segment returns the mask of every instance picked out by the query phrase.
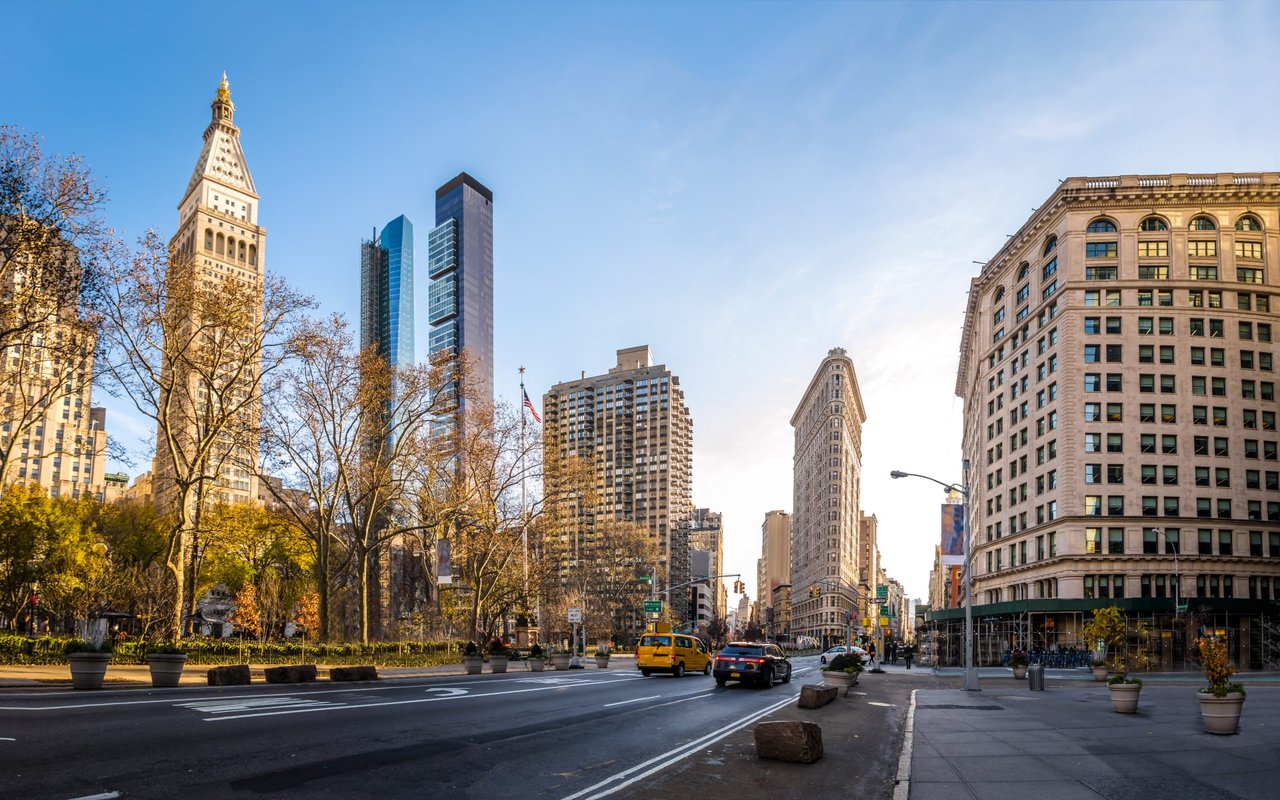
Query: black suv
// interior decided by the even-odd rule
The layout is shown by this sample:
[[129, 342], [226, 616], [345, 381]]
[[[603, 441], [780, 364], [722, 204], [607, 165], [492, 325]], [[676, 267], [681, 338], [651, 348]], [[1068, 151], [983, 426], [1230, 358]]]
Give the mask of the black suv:
[[792, 666], [783, 651], [776, 645], [765, 643], [734, 642], [727, 645], [718, 653], [714, 663], [713, 672], [717, 685], [724, 686], [730, 679], [747, 683], [755, 683], [770, 688], [778, 682], [788, 683], [792, 675]]

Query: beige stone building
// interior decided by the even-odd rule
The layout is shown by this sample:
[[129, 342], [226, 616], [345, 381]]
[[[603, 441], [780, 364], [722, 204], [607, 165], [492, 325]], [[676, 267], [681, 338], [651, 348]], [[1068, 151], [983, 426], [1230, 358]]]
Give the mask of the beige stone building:
[[[1225, 632], [1233, 658], [1246, 667], [1274, 663], [1280, 655], [1274, 603], [1280, 596], [1280, 436], [1276, 427], [1276, 335], [1280, 326], [1280, 173], [1076, 177], [1063, 182], [982, 269], [970, 287], [956, 389], [965, 411], [963, 444], [969, 472], [975, 616], [981, 617], [978, 661], [989, 662], [1008, 646], [1075, 647], [1079, 623], [1095, 607], [1118, 603], [1131, 615], [1146, 616], [1157, 632], [1157, 659], [1166, 666], [1181, 666], [1197, 624]], [[944, 612], [934, 618], [945, 625], [962, 612]]]
[[790, 421], [794, 431], [793, 479], [793, 512], [791, 518], [791, 623], [793, 636], [806, 635], [827, 640], [843, 637], [851, 614], [857, 627], [857, 595], [863, 565], [859, 547], [861, 464], [861, 429], [866, 418], [852, 361], [842, 347], [830, 350], [815, 373]]
[[[213, 287], [230, 277], [257, 290], [259, 315], [263, 284], [265, 229], [258, 225], [259, 199], [240, 141], [240, 130], [233, 122], [235, 108], [225, 74], [211, 104], [212, 118], [203, 135], [204, 144], [180, 203], [178, 228], [170, 243], [172, 258], [169, 280]], [[255, 437], [237, 435], [226, 440], [214, 457], [219, 474], [211, 491], [205, 495], [205, 501], [255, 502], [259, 496], [256, 473], [258, 455]], [[172, 462], [167, 449], [158, 442], [154, 469], [154, 497], [163, 508], [173, 491]], [[254, 430], [259, 409], [255, 398], [242, 414], [244, 431]], [[186, 407], [186, 399], [177, 399], [175, 413], [188, 415], [193, 429], [198, 423], [196, 409]], [[207, 393], [196, 374], [190, 376], [192, 387], [183, 397], [204, 397]], [[199, 438], [199, 434], [180, 435], [179, 442]]]
[[791, 591], [791, 565], [790, 560], [791, 516], [783, 510], [774, 510], [766, 513], [762, 528], [762, 541], [761, 556], [757, 563], [757, 594], [765, 610], [762, 614], [769, 637], [788, 638], [791, 627], [790, 605]]
[[[557, 384], [544, 395], [544, 442], [549, 453], [584, 458], [594, 465], [599, 505], [581, 509], [570, 530], [564, 531], [553, 549], [572, 557], [574, 548], [589, 552], [597, 534], [596, 519], [605, 518], [633, 522], [646, 530], [658, 549], [657, 591], [690, 581], [689, 528], [693, 508], [691, 498], [693, 425], [678, 378], [663, 364], [654, 364], [648, 345], [617, 350], [617, 364], [605, 374]], [[683, 606], [673, 594], [671, 607], [680, 614]]]

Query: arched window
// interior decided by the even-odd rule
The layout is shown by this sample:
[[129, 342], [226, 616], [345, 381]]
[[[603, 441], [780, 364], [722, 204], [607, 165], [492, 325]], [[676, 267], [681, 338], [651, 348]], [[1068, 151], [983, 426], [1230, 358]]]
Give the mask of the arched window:
[[204, 250], [212, 252], [214, 247], [213, 240], [213, 234], [212, 229], [205, 229], [204, 246]]
[[1164, 219], [1156, 216], [1151, 216], [1142, 220], [1139, 227], [1141, 231], [1150, 232], [1159, 232], [1168, 230], [1168, 226]]
[[1001, 287], [997, 289], [997, 290], [993, 299], [993, 302], [998, 303], [1002, 301], [1005, 295], [1005, 289]]
[[257, 250], [256, 245], [250, 244], [248, 250], [249, 265], [257, 267]]
[[1104, 218], [1097, 218], [1089, 223], [1086, 229], [1086, 233], [1111, 233], [1117, 230], [1115, 223], [1108, 219]]
[[1191, 230], [1202, 231], [1213, 231], [1217, 229], [1216, 224], [1212, 219], [1206, 216], [1197, 216], [1191, 220], [1189, 227]]
[[1023, 262], [1019, 269], [1017, 277], [1019, 281], [1026, 279], [1028, 277], [1030, 268], [1029, 263]]
[[224, 254], [225, 248], [225, 238], [223, 234], [219, 233], [216, 238], [216, 253], [220, 255]]
[[1259, 220], [1251, 214], [1247, 214], [1240, 217], [1235, 224], [1235, 229], [1239, 231], [1262, 231], [1262, 226]]
[[1056, 236], [1050, 236], [1046, 242], [1041, 255], [1046, 255], [1056, 249], [1058, 242]]

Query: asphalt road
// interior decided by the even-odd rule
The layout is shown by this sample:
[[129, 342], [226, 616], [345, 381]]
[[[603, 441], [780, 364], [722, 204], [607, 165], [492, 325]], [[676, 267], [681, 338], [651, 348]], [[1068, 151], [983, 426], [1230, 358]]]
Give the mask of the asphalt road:
[[565, 800], [642, 796], [645, 782], [671, 769], [681, 759], [748, 728], [760, 717], [790, 703], [817, 666], [816, 657], [795, 660], [796, 681], [766, 690], [736, 685], [717, 687], [709, 675], [642, 677], [634, 670], [525, 673], [369, 683], [84, 692], [11, 693], [0, 695], [0, 797], [30, 800], [85, 798], [219, 798], [286, 797], [325, 798], [558, 798]]

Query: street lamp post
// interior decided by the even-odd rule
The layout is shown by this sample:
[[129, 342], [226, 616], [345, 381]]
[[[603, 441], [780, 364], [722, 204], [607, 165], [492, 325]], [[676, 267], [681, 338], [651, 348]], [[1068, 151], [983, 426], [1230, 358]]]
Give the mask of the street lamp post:
[[969, 462], [965, 459], [962, 466], [963, 478], [963, 486], [958, 486], [953, 483], [946, 483], [930, 476], [905, 472], [897, 470], [891, 471], [891, 478], [917, 477], [934, 482], [944, 487], [948, 492], [957, 491], [961, 494], [963, 505], [962, 511], [963, 523], [963, 550], [965, 589], [965, 640], [963, 690], [976, 692], [981, 690], [978, 679], [978, 675], [973, 665], [972, 583], [971, 576], [969, 500], [969, 486], [968, 482]]

